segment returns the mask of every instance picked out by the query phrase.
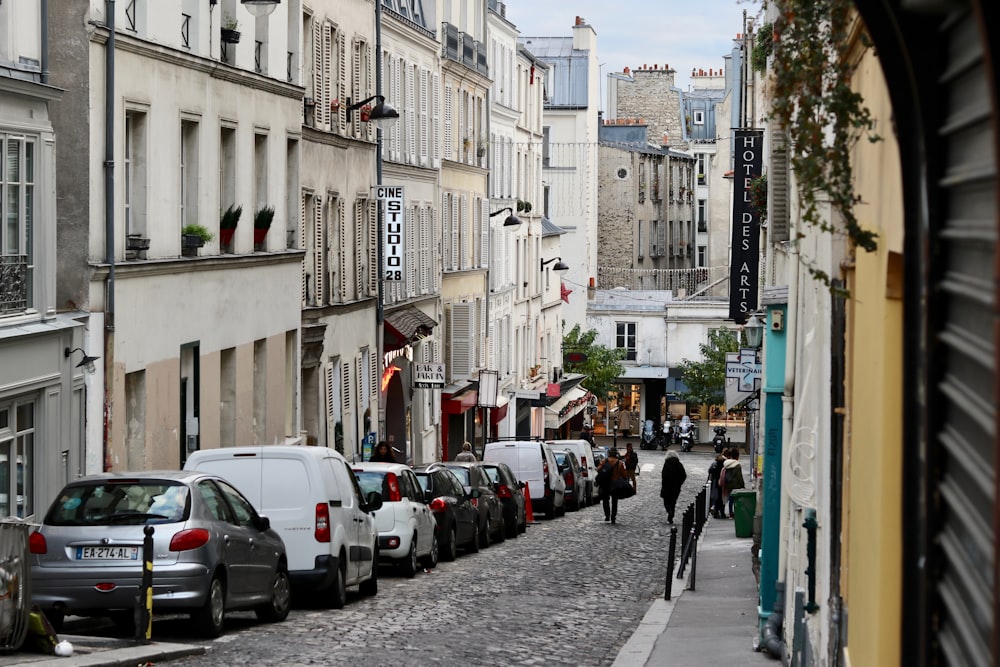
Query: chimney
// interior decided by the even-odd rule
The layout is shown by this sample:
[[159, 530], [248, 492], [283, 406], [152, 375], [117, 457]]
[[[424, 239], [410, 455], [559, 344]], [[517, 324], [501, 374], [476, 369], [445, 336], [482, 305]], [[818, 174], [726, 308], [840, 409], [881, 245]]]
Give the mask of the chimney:
[[576, 16], [575, 21], [575, 25], [580, 26], [578, 25], [582, 25], [585, 23], [584, 19], [580, 16]]
[[659, 69], [658, 68], [658, 64], [654, 63], [653, 68], [655, 70]]
[[663, 133], [662, 138], [662, 144], [660, 145], [664, 145], [664, 146], [669, 144], [669, 136], [667, 133]]
[[629, 76], [631, 71], [629, 67], [626, 66], [623, 71], [626, 76]]

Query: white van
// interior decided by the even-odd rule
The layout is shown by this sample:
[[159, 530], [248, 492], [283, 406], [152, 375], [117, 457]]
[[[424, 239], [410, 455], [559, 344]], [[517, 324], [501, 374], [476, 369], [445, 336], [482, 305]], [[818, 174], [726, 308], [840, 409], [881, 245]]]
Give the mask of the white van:
[[554, 455], [540, 440], [513, 440], [486, 443], [482, 461], [489, 463], [503, 462], [508, 465], [519, 481], [527, 484], [533, 513], [542, 513], [548, 518], [565, 514], [565, 481], [559, 471]]
[[567, 439], [565, 440], [549, 440], [545, 442], [558, 449], [570, 449], [575, 454], [581, 465], [583, 471], [586, 505], [592, 504], [599, 498], [599, 490], [595, 485], [596, 469], [592, 447], [585, 439]]
[[326, 447], [283, 445], [228, 447], [193, 452], [187, 459], [184, 469], [211, 472], [226, 479], [245, 495], [259, 512], [269, 517], [272, 528], [279, 533], [286, 547], [290, 581], [299, 590], [323, 593], [332, 607], [341, 608], [346, 602], [346, 586], [359, 585], [361, 594], [377, 594], [378, 537], [373, 512], [381, 506], [381, 499], [377, 493], [364, 498], [356, 478], [348, 463], [338, 451]]

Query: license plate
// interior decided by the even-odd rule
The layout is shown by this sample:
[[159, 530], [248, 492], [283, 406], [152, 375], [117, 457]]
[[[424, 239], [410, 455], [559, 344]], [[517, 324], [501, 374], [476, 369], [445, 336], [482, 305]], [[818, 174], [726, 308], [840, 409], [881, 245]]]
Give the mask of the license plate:
[[107, 546], [105, 547], [77, 547], [76, 554], [76, 560], [138, 560], [138, 547], [134, 546]]

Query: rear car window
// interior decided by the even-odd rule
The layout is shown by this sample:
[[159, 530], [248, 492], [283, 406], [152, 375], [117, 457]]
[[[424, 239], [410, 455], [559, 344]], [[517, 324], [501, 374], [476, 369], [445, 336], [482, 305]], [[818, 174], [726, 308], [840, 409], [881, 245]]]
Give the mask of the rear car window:
[[462, 467], [455, 467], [453, 468], [449, 467], [449, 469], [459, 480], [464, 487], [470, 485], [470, 472], [468, 468]]
[[385, 473], [376, 471], [355, 470], [355, 474], [364, 497], [373, 492], [379, 493], [384, 501], [388, 496], [388, 485]]
[[65, 488], [46, 516], [45, 523], [49, 525], [73, 526], [130, 525], [149, 523], [171, 523], [185, 520], [189, 513], [189, 491], [186, 485], [165, 481], [98, 482], [93, 484], [75, 484]]

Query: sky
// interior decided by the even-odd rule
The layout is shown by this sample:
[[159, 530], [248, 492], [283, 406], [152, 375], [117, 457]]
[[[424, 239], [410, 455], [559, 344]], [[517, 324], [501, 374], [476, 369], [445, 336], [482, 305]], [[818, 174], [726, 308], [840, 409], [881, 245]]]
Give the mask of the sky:
[[596, 31], [598, 60], [601, 65], [602, 91], [606, 74], [658, 64], [661, 69], [666, 65], [676, 70], [675, 84], [685, 90], [689, 89], [691, 69], [723, 69], [723, 57], [731, 52], [733, 38], [743, 31], [743, 10], [751, 17], [756, 14], [759, 3], [740, 0], [506, 0], [506, 18], [516, 26], [522, 36], [571, 37], [576, 15], [581, 17]]

